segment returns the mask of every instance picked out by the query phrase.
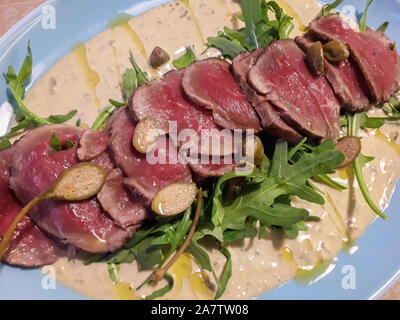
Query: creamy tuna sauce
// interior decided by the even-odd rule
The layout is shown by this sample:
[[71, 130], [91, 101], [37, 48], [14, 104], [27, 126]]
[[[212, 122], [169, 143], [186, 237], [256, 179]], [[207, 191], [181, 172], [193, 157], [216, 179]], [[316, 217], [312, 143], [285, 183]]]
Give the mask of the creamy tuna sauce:
[[[204, 41], [209, 36], [214, 36], [224, 26], [237, 27], [242, 23], [236, 19], [241, 9], [236, 1], [228, 0], [183, 0], [168, 3], [131, 19], [122, 16], [111, 19], [109, 28], [86, 43], [76, 46], [71, 52], [56, 63], [30, 90], [25, 101], [32, 111], [44, 116], [53, 113], [64, 113], [76, 108], [80, 111], [71, 124], [80, 118], [84, 124], [92, 124], [102, 108], [108, 104], [108, 99], [122, 100], [120, 85], [121, 74], [129, 67], [129, 50], [133, 51], [138, 64], [155, 79], [172, 68], [170, 62], [180, 56], [187, 46], [193, 45], [199, 59], [206, 57], [199, 54], [205, 49]], [[357, 250], [356, 240], [376, 217], [366, 204], [351, 169], [340, 169], [333, 178], [349, 188], [344, 191], [338, 191], [324, 185], [318, 185], [325, 193], [326, 204], [322, 206], [295, 200], [294, 205], [308, 209], [310, 214], [321, 218], [321, 222], [307, 222], [308, 230], [301, 233], [296, 240], [288, 240], [280, 232], [270, 232], [263, 240], [254, 239], [236, 242], [229, 246], [233, 261], [232, 277], [222, 299], [244, 299], [254, 297], [293, 278], [299, 283], [311, 284], [335, 268], [335, 257], [344, 247], [349, 254]], [[149, 272], [139, 271], [136, 262], [121, 265], [120, 282], [115, 284], [109, 278], [106, 264], [101, 263], [84, 266], [80, 260], [63, 258], [55, 264], [57, 281], [75, 290], [84, 296], [99, 299], [138, 299], [156, 289], [150, 286], [136, 293], [134, 289], [148, 276]], [[399, 128], [393, 125], [386, 125], [379, 130], [363, 132], [362, 153], [376, 158], [364, 168], [365, 179], [375, 202], [383, 209], [387, 206], [400, 170]], [[175, 288], [163, 298], [174, 299], [211, 299], [215, 288], [210, 275], [200, 269], [191, 257], [185, 253], [174, 265], [170, 271], [175, 278]], [[297, 35], [320, 12], [320, 5], [312, 0], [279, 1], [287, 13], [295, 18], [296, 27], [292, 35]], [[155, 46], [159, 46], [170, 54], [171, 61], [160, 69], [154, 70], [149, 66], [148, 57]], [[209, 248], [211, 260], [219, 273], [222, 269], [226, 260], [216, 250]], [[207, 55], [218, 55], [217, 50], [208, 50]], [[371, 113], [377, 116], [378, 110], [373, 109]]]

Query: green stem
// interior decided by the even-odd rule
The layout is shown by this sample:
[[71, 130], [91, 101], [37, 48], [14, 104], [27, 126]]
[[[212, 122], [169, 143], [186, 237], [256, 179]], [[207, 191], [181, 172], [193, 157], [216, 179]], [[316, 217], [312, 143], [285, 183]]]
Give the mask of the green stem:
[[[353, 165], [354, 172], [361, 191], [364, 198], [367, 203], [371, 209], [375, 213], [382, 218], [386, 220], [387, 216], [378, 208], [374, 202], [371, 197], [367, 186], [365, 182], [362, 170], [362, 167], [360, 163], [360, 156], [358, 156], [354, 162]], [[356, 114], [352, 117], [347, 115], [348, 125], [348, 136], [357, 136], [357, 131], [358, 133], [359, 127], [358, 114]]]
[[117, 108], [114, 106], [108, 106], [102, 111], [93, 124], [91, 128], [91, 129], [96, 131], [100, 130], [106, 121], [109, 117]]

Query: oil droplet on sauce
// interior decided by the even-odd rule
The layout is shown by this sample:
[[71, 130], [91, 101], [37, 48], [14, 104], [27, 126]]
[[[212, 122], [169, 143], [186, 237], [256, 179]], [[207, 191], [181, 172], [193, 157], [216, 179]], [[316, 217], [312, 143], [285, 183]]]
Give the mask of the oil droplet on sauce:
[[207, 274], [203, 271], [199, 272], [197, 272], [193, 273], [190, 277], [191, 285], [192, 290], [197, 294], [199, 298], [201, 298], [209, 300], [213, 299], [213, 293], [207, 285]]
[[394, 142], [380, 131], [381, 130], [376, 130], [375, 133], [375, 137], [385, 142], [389, 145], [395, 150], [398, 155], [400, 155], [400, 145]]
[[319, 280], [330, 272], [334, 269], [335, 265], [331, 264], [331, 260], [326, 260], [318, 263], [311, 268], [310, 269], [302, 268], [298, 268], [296, 271], [295, 276], [294, 278], [296, 283], [300, 285], [309, 285]]
[[291, 17], [294, 18], [298, 25], [300, 30], [304, 32], [305, 30], [306, 32], [306, 27], [302, 22], [301, 18], [300, 17], [296, 12], [296, 11], [292, 9], [292, 8], [286, 1], [282, 0], [277, 0], [277, 1], [282, 8], [285, 13]]
[[191, 259], [189, 254], [185, 253], [183, 253], [173, 265], [171, 268], [171, 273], [175, 276], [175, 280], [174, 291], [175, 292], [174, 297], [179, 295], [182, 289], [183, 284], [183, 280], [189, 278], [192, 272], [192, 264]]
[[97, 96], [96, 89], [97, 84], [100, 82], [100, 78], [97, 72], [96, 72], [90, 68], [87, 56], [87, 50], [85, 45], [83, 44], [78, 44], [73, 50], [78, 60], [93, 96], [96, 107], [100, 108], [101, 106], [100, 102]]
[[119, 283], [115, 283], [113, 288], [116, 295], [120, 300], [141, 300], [141, 298], [140, 297], [136, 295], [134, 290], [129, 282], [117, 282]]
[[286, 246], [281, 249], [282, 258], [286, 261], [286, 262], [295, 264], [297, 267], [297, 264], [294, 258], [292, 251], [289, 247]]

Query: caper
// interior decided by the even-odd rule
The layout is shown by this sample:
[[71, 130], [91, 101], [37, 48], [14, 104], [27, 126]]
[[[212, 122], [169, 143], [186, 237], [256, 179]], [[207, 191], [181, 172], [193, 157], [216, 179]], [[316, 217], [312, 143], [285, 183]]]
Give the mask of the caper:
[[160, 215], [165, 216], [171, 216], [176, 215], [184, 211], [191, 206], [195, 198], [197, 193], [197, 189], [196, 184], [192, 183], [187, 183], [182, 182], [171, 184], [159, 190], [154, 197], [152, 201], [151, 208], [154, 212]]
[[343, 153], [345, 157], [344, 161], [339, 165], [335, 168], [342, 168], [346, 167], [352, 163], [353, 163], [361, 151], [361, 142], [359, 138], [354, 136], [350, 136], [348, 137], [344, 137], [338, 140], [335, 146], [335, 150], [339, 151]]
[[253, 163], [257, 166], [260, 166], [262, 163], [265, 155], [264, 154], [264, 149], [263, 145], [261, 141], [257, 136], [253, 135], [249, 136], [247, 136], [243, 144], [243, 150], [242, 148], [243, 156], [244, 154], [246, 160]]
[[153, 68], [157, 68], [159, 67], [168, 61], [169, 61], [170, 57], [168, 53], [160, 47], [156, 46], [153, 50], [150, 56], [150, 64]]
[[350, 55], [350, 53], [346, 45], [339, 41], [335, 40], [334, 40], [327, 43], [323, 46], [323, 52], [325, 57], [328, 61], [335, 62], [339, 62], [347, 59]]
[[86, 162], [82, 162], [69, 168], [63, 172], [51, 186], [35, 197], [22, 209], [9, 227], [6, 233], [0, 243], [0, 259], [7, 250], [15, 230], [20, 222], [28, 213], [31, 209], [41, 201], [47, 199], [73, 201], [77, 201], [87, 199], [93, 196], [99, 192], [103, 186], [106, 180], [106, 173], [102, 168], [94, 164]]
[[134, 147], [138, 152], [143, 153], [147, 153], [153, 149], [156, 145], [158, 140], [159, 132], [157, 120], [150, 116], [143, 119], [137, 124], [133, 135], [132, 142]]
[[103, 186], [106, 180], [106, 172], [99, 166], [89, 162], [83, 162], [69, 168], [62, 173], [53, 185], [53, 187], [42, 197], [46, 199], [54, 199], [71, 201], [75, 201], [87, 199], [97, 194]]
[[319, 41], [314, 43], [307, 48], [306, 55], [306, 62], [310, 70], [316, 75], [321, 75], [325, 74], [325, 61], [323, 49], [321, 42], [320, 43]]

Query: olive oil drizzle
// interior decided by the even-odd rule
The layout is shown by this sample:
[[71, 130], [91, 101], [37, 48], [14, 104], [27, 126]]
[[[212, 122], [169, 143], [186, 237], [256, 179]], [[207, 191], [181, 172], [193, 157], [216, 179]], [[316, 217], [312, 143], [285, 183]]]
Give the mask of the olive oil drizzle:
[[131, 39], [134, 44], [138, 49], [145, 59], [147, 59], [147, 55], [145, 47], [142, 41], [138, 35], [134, 30], [129, 23], [129, 21], [132, 17], [131, 15], [123, 13], [115, 16], [109, 21], [108, 26], [113, 31], [116, 27], [120, 27], [124, 29]]
[[97, 72], [92, 69], [91, 68], [88, 61], [87, 53], [87, 49], [85, 45], [86, 44], [78, 44], [73, 50], [78, 60], [85, 77], [90, 90], [93, 96], [94, 102], [97, 108], [101, 108], [101, 104], [99, 99], [97, 95], [96, 88], [97, 84], [100, 82], [100, 78]]
[[[332, 198], [329, 193], [325, 191], [325, 197], [327, 201], [332, 208], [334, 212], [336, 219], [334, 219], [332, 218], [329, 210], [327, 210], [328, 213], [331, 218], [332, 222], [334, 223], [336, 228], [337, 228], [338, 232], [343, 233], [346, 240], [349, 238], [348, 231], [347, 233], [347, 228], [346, 224], [341, 215], [340, 212], [334, 203], [333, 199]], [[336, 221], [339, 221], [340, 227], [337, 225]]]
[[391, 139], [385, 135], [379, 130], [376, 130], [375, 133], [375, 137], [383, 141], [393, 148], [398, 155], [400, 155], [400, 145], [396, 143]]
[[178, 0], [185, 5], [192, 20], [195, 25], [197, 32], [202, 43], [204, 48], [205, 41], [200, 25], [190, 5], [190, 0]]

